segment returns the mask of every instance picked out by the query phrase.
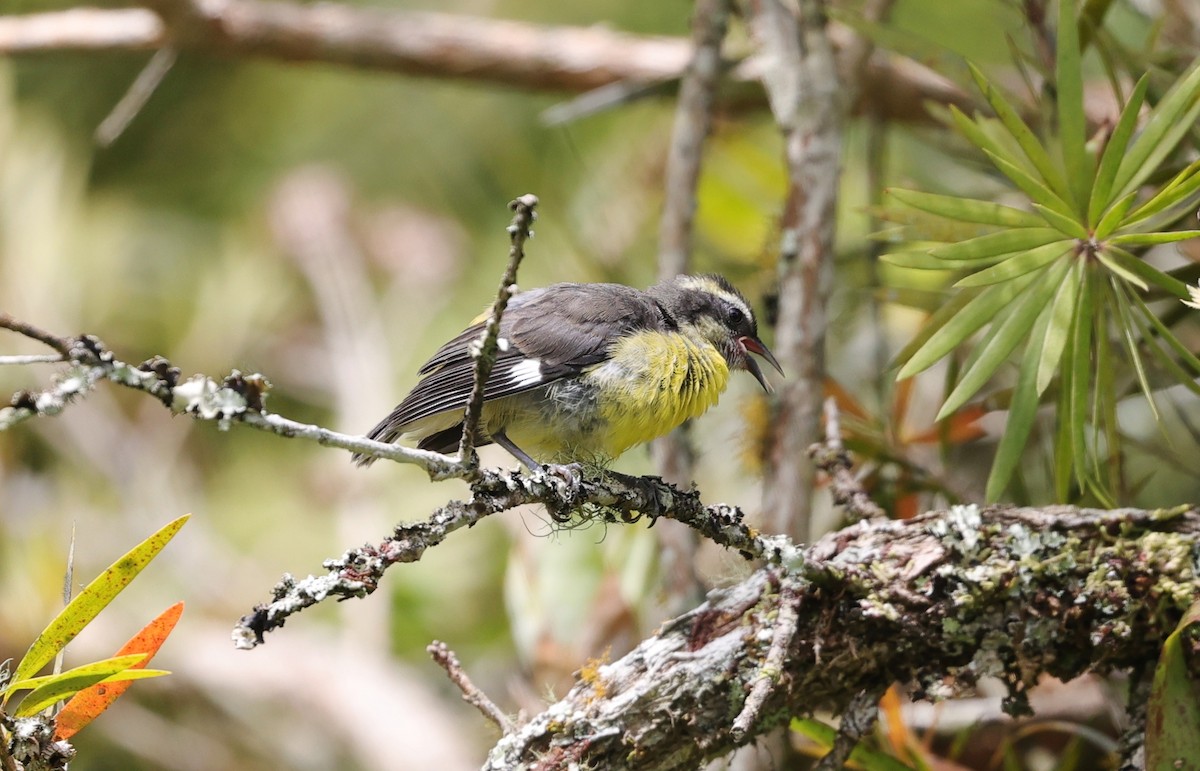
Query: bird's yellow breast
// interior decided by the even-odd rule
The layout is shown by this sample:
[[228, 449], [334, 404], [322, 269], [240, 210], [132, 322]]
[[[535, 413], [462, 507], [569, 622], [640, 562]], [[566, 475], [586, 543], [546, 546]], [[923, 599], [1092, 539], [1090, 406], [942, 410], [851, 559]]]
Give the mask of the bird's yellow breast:
[[711, 343], [682, 333], [654, 331], [635, 334], [620, 339], [613, 348], [611, 358], [586, 373], [585, 378], [596, 385], [598, 392], [598, 407], [603, 426], [603, 451], [613, 458], [631, 447], [664, 435], [689, 419], [700, 415], [717, 402], [728, 383], [729, 369], [724, 357]]

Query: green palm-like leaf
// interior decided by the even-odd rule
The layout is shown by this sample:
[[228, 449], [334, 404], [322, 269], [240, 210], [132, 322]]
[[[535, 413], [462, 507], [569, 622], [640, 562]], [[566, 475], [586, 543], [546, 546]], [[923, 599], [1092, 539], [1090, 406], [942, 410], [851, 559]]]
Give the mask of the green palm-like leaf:
[[1036, 322], [1044, 315], [1048, 315], [1046, 304], [1057, 289], [1071, 263], [1064, 260], [1055, 265], [1045, 269], [1013, 304], [1013, 309], [1003, 323], [993, 327], [992, 334], [980, 345], [981, 351], [973, 363], [962, 375], [957, 385], [947, 397], [936, 418], [940, 421], [960, 408], [985, 384], [1027, 335]]
[[1038, 361], [1035, 383], [1038, 396], [1045, 392], [1057, 370], [1064, 350], [1069, 339], [1076, 308], [1076, 303], [1084, 277], [1085, 261], [1076, 259], [1066, 280], [1060, 284], [1049, 309], [1049, 321], [1046, 327], [1044, 340], [1034, 342], [1041, 347], [1041, 355]]
[[939, 195], [898, 188], [889, 188], [885, 193], [908, 205], [939, 216], [954, 220], [1007, 227], [1043, 227], [1045, 223], [1036, 214], [988, 201], [944, 195]]
[[1059, 240], [1035, 248], [1004, 260], [998, 264], [967, 276], [956, 283], [956, 287], [968, 287], [983, 286], [1005, 282], [1017, 277], [1043, 268], [1073, 250], [1075, 242], [1070, 240]]
[[1106, 146], [1096, 173], [1088, 209], [1088, 223], [1096, 223], [1104, 210], [1110, 207], [1110, 196], [1116, 176], [1130, 139], [1136, 126], [1138, 115], [1144, 100], [1150, 76], [1144, 75], [1137, 83]]
[[1200, 115], [1200, 59], [1198, 59], [1181, 79], [1176, 82], [1151, 113], [1141, 133], [1132, 143], [1122, 159], [1113, 184], [1117, 196], [1122, 196], [1136, 189], [1152, 174], [1193, 126]]
[[1068, 191], [1072, 199], [1086, 208], [1089, 198], [1089, 184], [1093, 174], [1093, 160], [1086, 148], [1086, 118], [1083, 106], [1083, 83], [1081, 63], [1081, 50], [1078, 35], [1074, 0], [1060, 0], [1059, 9], [1056, 69], [1056, 85], [1059, 128]]
[[930, 250], [930, 254], [938, 258], [949, 261], [972, 260], [1020, 252], [1061, 240], [1064, 236], [1060, 231], [1049, 228], [1020, 228], [1000, 231], [957, 243], [941, 246]]
[[1000, 308], [1012, 301], [1034, 278], [1036, 274], [1027, 274], [1005, 283], [989, 287], [973, 298], [956, 313], [945, 321], [904, 364], [897, 376], [900, 380], [914, 375], [930, 367], [990, 321]]

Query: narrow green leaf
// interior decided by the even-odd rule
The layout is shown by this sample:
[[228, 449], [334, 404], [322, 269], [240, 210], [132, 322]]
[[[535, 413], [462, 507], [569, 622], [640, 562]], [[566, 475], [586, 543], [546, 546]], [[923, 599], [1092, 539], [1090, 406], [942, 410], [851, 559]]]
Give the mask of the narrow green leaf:
[[[1055, 413], [1056, 431], [1054, 450], [1054, 477], [1055, 501], [1059, 503], [1069, 503], [1073, 466], [1069, 411], [1071, 383], [1070, 367], [1063, 369], [1060, 379], [1061, 388]], [[1064, 357], [1070, 362], [1071, 354], [1069, 346], [1064, 350]]]
[[1136, 286], [1142, 291], [1148, 291], [1148, 285], [1137, 275], [1128, 270], [1120, 263], [1112, 259], [1110, 255], [1101, 250], [1095, 253], [1096, 258], [1107, 270], [1123, 279], [1123, 280]]
[[154, 678], [169, 675], [171, 671], [155, 669], [125, 669], [106, 677], [86, 676], [77, 677], [67, 681], [50, 683], [42, 689], [35, 690], [25, 698], [15, 712], [16, 716], [31, 716], [58, 702], [71, 697], [80, 691], [97, 684], [114, 684], [129, 681]]
[[1200, 160], [1196, 160], [1182, 171], [1166, 186], [1132, 213], [1121, 225], [1122, 229], [1144, 229], [1144, 223], [1156, 215], [1167, 213], [1177, 207], [1183, 208], [1190, 203], [1189, 199], [1194, 197], [1200, 190]]
[[133, 579], [166, 545], [186, 522], [190, 515], [186, 515], [169, 523], [117, 560], [73, 599], [37, 637], [13, 672], [12, 682], [26, 680], [47, 664], [130, 583]]
[[[1200, 359], [1187, 346], [1182, 343], [1148, 306], [1142, 298], [1135, 295], [1132, 299], [1135, 307], [1157, 332], [1157, 336], [1165, 342], [1185, 364], [1193, 370], [1196, 376], [1200, 376]], [[1185, 374], [1180, 381], [1190, 381], [1192, 377]], [[1147, 340], [1151, 339], [1151, 335], [1147, 334]]]
[[[913, 771], [913, 767], [901, 762], [891, 755], [874, 749], [865, 744], [859, 743], [851, 751], [849, 759], [855, 766], [871, 771]], [[791, 721], [790, 729], [828, 750], [832, 748], [838, 736], [837, 730], [815, 719], [795, 719]]]
[[1081, 54], [1074, 0], [1060, 0], [1057, 36], [1056, 71], [1057, 111], [1067, 183], [1072, 197], [1076, 202], [1087, 202], [1088, 189], [1093, 177], [1092, 160], [1086, 149], [1086, 119], [1083, 102], [1083, 81], [1081, 67]]
[[1039, 396], [1044, 392], [1056, 373], [1064, 349], [1069, 338], [1075, 313], [1077, 296], [1084, 279], [1085, 262], [1077, 259], [1072, 265], [1070, 273], [1058, 288], [1049, 310], [1050, 318], [1046, 328], [1046, 337], [1040, 344], [1042, 353], [1039, 359], [1035, 387]]
[[10, 691], [31, 690], [14, 714], [18, 716], [29, 716], [79, 690], [113, 675], [126, 670], [145, 659], [145, 654], [135, 654], [106, 659], [77, 667], [58, 674], [14, 682]]
[[1137, 122], [1138, 115], [1144, 100], [1149, 80], [1149, 75], [1143, 75], [1136, 85], [1105, 147], [1095, 178], [1088, 210], [1088, 223], [1097, 223], [1101, 212], [1110, 207], [1111, 202], [1110, 197], [1116, 175]]
[[1161, 417], [1142, 361], [1134, 322], [1130, 309], [1132, 302], [1126, 286], [1114, 277], [1110, 277], [1111, 305], [1116, 309], [1119, 322], [1118, 326], [1128, 353], [1128, 359], [1133, 366], [1137, 381], [1145, 397], [1156, 422], [1161, 424]]
[[1154, 285], [1181, 299], [1186, 299], [1190, 296], [1185, 283], [1155, 268], [1136, 256], [1118, 246], [1114, 246], [1110, 244], [1097, 253], [1098, 257], [1103, 256], [1132, 274], [1142, 279], [1145, 283]]
[[911, 251], [904, 251], [880, 255], [879, 259], [888, 264], [903, 268], [922, 270], [958, 270], [989, 267], [1004, 258], [1001, 255], [974, 260], [966, 260], [951, 262], [933, 256], [927, 252]]
[[1175, 630], [1164, 643], [1154, 674], [1147, 709], [1145, 744], [1145, 768], [1150, 769], [1186, 768], [1190, 761], [1200, 757], [1200, 732], [1196, 728], [1200, 723], [1200, 685], [1189, 662], [1200, 622], [1200, 602], [1191, 607]]
[[1044, 147], [1016, 110], [999, 91], [988, 81], [980, 70], [969, 62], [968, 66], [978, 86], [1000, 120], [1037, 171], [1042, 181], [1059, 196], [1065, 200], [1070, 200], [1071, 194], [1060, 171], [1054, 165]]
[[1014, 168], [1019, 169], [1032, 181], [1031, 173], [1037, 173], [1030, 166], [1027, 172], [1028, 161], [1021, 155], [1015, 154], [1007, 147], [990, 136], [977, 121], [983, 119], [974, 119], [966, 115], [956, 106], [950, 105], [951, 116], [957, 128], [968, 140], [982, 151], [990, 155], [1001, 159]]
[[1003, 282], [1040, 269], [1071, 252], [1074, 246], [1075, 241], [1056, 241], [1008, 258], [993, 266], [972, 274], [958, 281], [954, 286], [961, 287], [984, 286]]
[[1070, 205], [1054, 191], [1019, 167], [994, 154], [988, 150], [984, 150], [995, 166], [1019, 188], [1029, 196], [1033, 202], [1039, 203], [1069, 218], [1076, 216]]
[[997, 501], [1008, 485], [1023, 455], [1037, 415], [1039, 401], [1036, 386], [1037, 363], [1042, 354], [1037, 342], [1045, 339], [1045, 327], [1049, 322], [1049, 313], [1042, 313], [1038, 318], [1031, 336], [1032, 343], [1024, 350], [1017, 382], [1010, 405], [1004, 433], [1000, 441], [986, 485], [985, 496], [988, 502]]
[[1086, 240], [1090, 235], [1084, 225], [1074, 218], [1065, 216], [1054, 210], [1034, 202], [1033, 206], [1045, 221], [1064, 234], [1074, 238]]
[[1015, 228], [981, 236], [957, 243], [949, 244], [931, 249], [930, 254], [943, 260], [963, 260], [987, 258], [1027, 250], [1053, 242], [1062, 240], [1063, 235], [1060, 231], [1049, 228]]
[[[1069, 431], [1076, 478], [1081, 481], [1086, 477], [1088, 472], [1086, 461], [1089, 453], [1086, 440], [1092, 357], [1091, 335], [1095, 320], [1096, 296], [1101, 290], [1095, 269], [1087, 268], [1085, 272], [1084, 282], [1076, 310], [1070, 345], [1071, 357], [1066, 364], [1070, 371], [1069, 412]], [[1098, 347], [1106, 346], [1106, 342], [1101, 342]]]
[[1144, 128], [1132, 143], [1121, 162], [1113, 184], [1118, 196], [1124, 195], [1138, 188], [1174, 149], [1182, 137], [1191, 130], [1200, 114], [1200, 58], [1174, 84], [1152, 111]]
[[1006, 283], [992, 286], [984, 290], [944, 324], [907, 360], [896, 378], [901, 380], [921, 372], [934, 364], [993, 318], [999, 308], [1008, 303], [1029, 285], [1037, 274], [1026, 274]]
[[1094, 238], [1098, 241], [1103, 241], [1121, 225], [1127, 212], [1137, 196], [1136, 191], [1120, 199], [1105, 211], [1095, 229]]
[[981, 389], [1000, 366], [1023, 340], [1040, 317], [1049, 313], [1045, 305], [1059, 285], [1070, 264], [1064, 261], [1059, 265], [1048, 268], [1023, 293], [1015, 302], [1016, 308], [981, 347], [983, 348], [973, 364], [963, 374], [952, 392], [948, 395], [935, 420], [940, 421], [956, 411]]
[[1044, 225], [1041, 219], [1033, 213], [983, 200], [944, 195], [939, 195], [898, 188], [888, 188], [885, 193], [908, 205], [939, 216], [958, 221], [1009, 227], [1039, 227]]
[[1154, 245], [1181, 241], [1200, 237], [1200, 230], [1184, 230], [1180, 231], [1174, 231], [1150, 233], [1131, 233], [1116, 235], [1108, 239], [1109, 243], [1119, 245]]
[[968, 289], [955, 293], [937, 307], [917, 334], [896, 356], [893, 362], [889, 365], [889, 369], [905, 365], [917, 351], [921, 349], [931, 337], [942, 329], [948, 322], [954, 318], [979, 295], [979, 291]]

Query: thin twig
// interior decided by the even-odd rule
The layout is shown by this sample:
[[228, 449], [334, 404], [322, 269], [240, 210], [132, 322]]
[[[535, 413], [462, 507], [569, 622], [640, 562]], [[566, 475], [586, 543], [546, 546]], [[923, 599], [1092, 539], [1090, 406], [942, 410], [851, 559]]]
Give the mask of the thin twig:
[[64, 361], [64, 357], [56, 354], [33, 354], [31, 355], [10, 355], [0, 356], [0, 366], [11, 366], [26, 365], [42, 363], [58, 363]]
[[799, 601], [793, 583], [789, 582], [784, 584], [781, 590], [771, 643], [751, 690], [731, 728], [735, 740], [740, 741], [745, 738], [759, 717], [765, 703], [779, 685], [783, 674], [790, 647], [796, 635], [799, 616], [797, 606]]
[[844, 507], [847, 514], [853, 519], [859, 520], [885, 518], [887, 513], [871, 499], [854, 473], [851, 459], [843, 444], [840, 432], [839, 415], [836, 400], [832, 397], [828, 397], [824, 406], [826, 442], [809, 447], [809, 456], [814, 460], [814, 465], [829, 476], [831, 492], [834, 503]]
[[508, 263], [483, 333], [469, 351], [475, 362], [473, 388], [466, 407], [458, 458], [467, 469], [478, 469], [478, 458], [476, 447], [480, 439], [479, 426], [482, 413], [486, 383], [496, 360], [502, 316], [515, 290], [517, 270], [524, 255], [524, 244], [532, 235], [531, 227], [536, 218], [537, 196], [527, 193], [510, 202], [508, 207], [515, 212], [508, 230], [511, 241]]
[[513, 730], [513, 723], [503, 711], [480, 689], [470, 680], [453, 651], [443, 642], [435, 640], [426, 649], [436, 663], [444, 669], [451, 680], [461, 691], [463, 700], [477, 708], [484, 717], [496, 725], [504, 734]]
[[0, 312], [0, 328], [8, 329], [40, 342], [55, 350], [65, 358], [70, 358], [72, 350], [72, 343], [71, 339], [57, 336], [25, 322], [15, 319], [8, 313]]
[[101, 147], [108, 147], [120, 137], [134, 117], [139, 113], [175, 63], [177, 56], [175, 49], [166, 46], [156, 52], [135, 79], [128, 90], [99, 125], [94, 134], [95, 141]]

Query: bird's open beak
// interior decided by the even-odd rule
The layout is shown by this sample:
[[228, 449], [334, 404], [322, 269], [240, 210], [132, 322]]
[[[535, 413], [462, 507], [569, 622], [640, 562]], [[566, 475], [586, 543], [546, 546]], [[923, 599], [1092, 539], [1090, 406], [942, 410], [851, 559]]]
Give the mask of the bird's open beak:
[[[783, 376], [784, 372], [772, 352], [757, 338], [749, 336], [743, 336], [738, 339], [739, 344], [746, 352], [755, 354], [762, 357], [770, 364]], [[746, 360], [746, 367], [768, 394], [773, 392], [756, 360], [747, 355]]]

